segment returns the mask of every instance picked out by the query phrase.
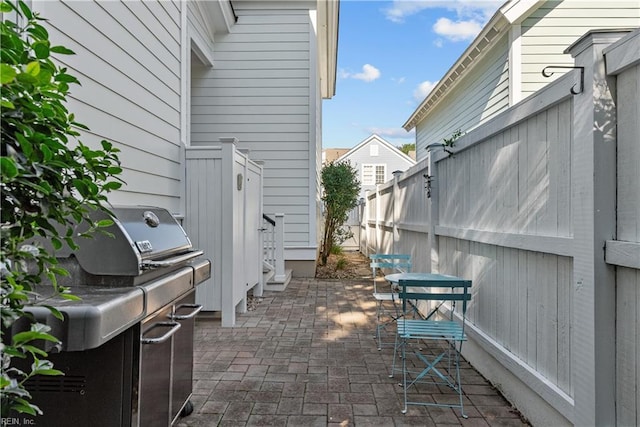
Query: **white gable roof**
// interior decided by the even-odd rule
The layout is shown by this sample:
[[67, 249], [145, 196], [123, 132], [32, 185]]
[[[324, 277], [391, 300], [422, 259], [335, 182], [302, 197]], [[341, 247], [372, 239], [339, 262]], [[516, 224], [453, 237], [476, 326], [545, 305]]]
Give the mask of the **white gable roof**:
[[364, 149], [372, 143], [376, 143], [385, 147], [400, 158], [410, 163], [410, 165], [414, 165], [416, 162], [412, 158], [405, 154], [396, 147], [376, 134], [373, 134], [367, 138], [337, 159], [336, 162], [348, 160], [352, 156], [358, 151]]

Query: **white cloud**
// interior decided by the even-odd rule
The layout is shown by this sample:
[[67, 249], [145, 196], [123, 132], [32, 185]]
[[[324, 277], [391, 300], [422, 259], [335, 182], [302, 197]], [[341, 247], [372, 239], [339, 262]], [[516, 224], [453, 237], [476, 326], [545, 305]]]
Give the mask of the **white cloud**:
[[404, 22], [405, 18], [418, 13], [426, 9], [435, 9], [440, 8], [455, 11], [458, 18], [462, 20], [466, 20], [473, 17], [474, 19], [484, 23], [488, 20], [503, 2], [502, 0], [404, 0], [394, 0], [391, 6], [383, 10], [386, 18], [393, 22], [400, 23]]
[[406, 78], [405, 77], [402, 77], [398, 78], [391, 78], [392, 81], [398, 84], [403, 84], [405, 82]]
[[392, 138], [409, 139], [413, 139], [415, 134], [414, 130], [408, 132], [403, 128], [384, 128], [372, 127], [367, 129], [367, 132], [371, 134], [376, 134], [384, 138]]
[[451, 21], [450, 19], [442, 17], [444, 18], [439, 18], [433, 27], [435, 33], [450, 40], [455, 41], [473, 40], [480, 31], [482, 30], [483, 24], [477, 21], [472, 20], [464, 21]]
[[362, 72], [358, 73], [352, 73], [346, 70], [342, 69], [339, 72], [339, 77], [344, 79], [349, 78], [360, 80], [367, 82], [371, 82], [377, 79], [381, 76], [381, 72], [377, 68], [370, 64], [365, 64], [362, 68]]
[[424, 100], [426, 97], [433, 89], [438, 83], [438, 81], [434, 82], [424, 81], [414, 90], [413, 95], [415, 100], [420, 101]]
[[[489, 0], [451, 0], [447, 1], [431, 0], [394, 0], [392, 6], [382, 11], [387, 19], [397, 23], [402, 23], [408, 17], [427, 9], [443, 9], [452, 12], [456, 16], [441, 16], [432, 27], [434, 33], [446, 39], [456, 42], [474, 39], [495, 12], [502, 2]], [[437, 40], [435, 45], [441, 48], [442, 40]]]
[[367, 82], [373, 81], [379, 78], [381, 74], [379, 70], [375, 67], [369, 64], [365, 64], [362, 68], [363, 71], [361, 73], [357, 73], [352, 76], [353, 78]]

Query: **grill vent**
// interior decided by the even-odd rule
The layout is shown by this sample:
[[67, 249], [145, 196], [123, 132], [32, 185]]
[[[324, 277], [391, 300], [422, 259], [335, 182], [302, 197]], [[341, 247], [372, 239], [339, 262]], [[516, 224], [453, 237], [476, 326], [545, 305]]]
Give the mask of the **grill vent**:
[[28, 390], [35, 392], [52, 392], [56, 393], [60, 392], [67, 393], [77, 393], [84, 394], [86, 386], [86, 376], [72, 376], [66, 375], [64, 376], [49, 377], [43, 376], [30, 379], [25, 385]]

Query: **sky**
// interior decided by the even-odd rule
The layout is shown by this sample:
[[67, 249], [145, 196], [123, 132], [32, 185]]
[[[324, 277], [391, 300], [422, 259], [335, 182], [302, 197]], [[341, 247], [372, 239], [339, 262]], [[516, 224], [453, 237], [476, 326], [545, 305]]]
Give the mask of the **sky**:
[[374, 133], [396, 146], [415, 142], [415, 132], [407, 132], [402, 126], [413, 113], [428, 93], [447, 72], [497, 10], [506, 1], [472, 0], [396, 0], [392, 1], [374, 0], [340, 0], [336, 93], [333, 98], [323, 101], [323, 148], [352, 148]]

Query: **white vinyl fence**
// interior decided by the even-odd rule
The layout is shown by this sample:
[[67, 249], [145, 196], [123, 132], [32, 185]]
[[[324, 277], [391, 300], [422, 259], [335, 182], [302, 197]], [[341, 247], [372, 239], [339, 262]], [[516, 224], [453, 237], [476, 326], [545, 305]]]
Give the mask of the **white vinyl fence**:
[[221, 138], [218, 144], [186, 148], [186, 207], [185, 228], [195, 247], [202, 249], [212, 262], [212, 277], [196, 288], [196, 301], [203, 306], [204, 311], [220, 311], [222, 326], [235, 326], [236, 312], [245, 312], [247, 305], [247, 292], [253, 288], [255, 296], [262, 294], [263, 237], [261, 231], [263, 218], [262, 205], [262, 166], [249, 159], [248, 155], [236, 149], [236, 138]]
[[466, 358], [498, 387], [534, 425], [609, 425], [632, 426], [640, 424], [640, 109], [640, 31], [636, 31], [617, 42], [624, 34], [607, 32], [588, 34], [570, 49], [577, 67], [539, 92], [456, 141], [453, 154], [433, 150], [430, 157], [367, 196], [361, 228], [361, 250], [365, 253], [403, 252], [412, 254], [416, 271], [435, 271], [473, 279], [473, 295], [469, 311], [469, 342], [464, 351]]

